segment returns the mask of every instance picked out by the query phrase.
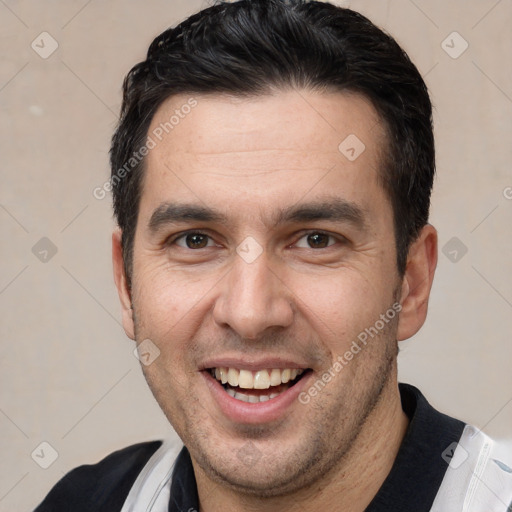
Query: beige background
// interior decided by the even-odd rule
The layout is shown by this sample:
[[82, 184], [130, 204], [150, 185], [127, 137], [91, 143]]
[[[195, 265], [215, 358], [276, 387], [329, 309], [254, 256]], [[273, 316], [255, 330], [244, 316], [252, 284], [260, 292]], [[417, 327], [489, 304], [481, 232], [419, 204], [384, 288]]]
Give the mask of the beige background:
[[[111, 274], [109, 235], [113, 225], [109, 198], [97, 201], [91, 192], [108, 178], [107, 151], [119, 108], [121, 79], [133, 64], [142, 59], [154, 35], [208, 3], [200, 0], [28, 1], [0, 0], [0, 34], [1, 42], [0, 95], [1, 184], [0, 203], [1, 244], [0, 305], [1, 314], [0, 403], [0, 511], [30, 511], [61, 476], [75, 465], [95, 461], [123, 445], [167, 436], [171, 430], [145, 385], [130, 341], [126, 339], [119, 323], [119, 308]], [[432, 223], [439, 228], [441, 249], [454, 236], [469, 250], [456, 264], [441, 252], [427, 325], [415, 338], [403, 343], [400, 358], [401, 379], [418, 385], [436, 407], [483, 428], [495, 438], [512, 439], [512, 235], [512, 188], [511, 151], [512, 76], [510, 68], [512, 7], [510, 0], [414, 0], [356, 0], [339, 3], [361, 11], [396, 37], [426, 77], [436, 108], [436, 130], [439, 172], [433, 198]], [[45, 471], [30, 456], [44, 440], [59, 453], [57, 460]], [[58, 50], [45, 60], [30, 47], [45, 30], [58, 42]], [[441, 43], [456, 30], [470, 46], [456, 60], [446, 53]], [[42, 237], [48, 237], [59, 251], [46, 262], [39, 261], [31, 249]], [[463, 48], [463, 41], [452, 35], [446, 40], [452, 54]], [[40, 462], [49, 461], [50, 449], [36, 450]]]

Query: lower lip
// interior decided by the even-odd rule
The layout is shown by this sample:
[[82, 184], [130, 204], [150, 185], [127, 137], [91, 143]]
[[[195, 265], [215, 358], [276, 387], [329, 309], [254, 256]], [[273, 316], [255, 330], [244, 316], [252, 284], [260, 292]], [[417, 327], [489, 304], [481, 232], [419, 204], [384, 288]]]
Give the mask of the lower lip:
[[255, 424], [266, 423], [281, 419], [291, 405], [298, 402], [298, 397], [302, 390], [307, 387], [307, 382], [312, 374], [309, 372], [301, 378], [298, 382], [276, 397], [263, 402], [253, 403], [244, 402], [235, 398], [230, 396], [224, 389], [222, 385], [207, 371], [201, 371], [203, 377], [214, 398], [224, 415], [234, 422], [248, 424]]

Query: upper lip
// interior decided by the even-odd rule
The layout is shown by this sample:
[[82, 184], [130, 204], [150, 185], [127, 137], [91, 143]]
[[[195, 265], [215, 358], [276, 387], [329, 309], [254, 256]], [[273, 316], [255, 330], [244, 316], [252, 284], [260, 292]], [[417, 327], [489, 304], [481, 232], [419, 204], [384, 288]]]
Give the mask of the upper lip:
[[307, 369], [311, 367], [306, 363], [296, 361], [286, 358], [273, 357], [269, 358], [256, 359], [229, 357], [224, 357], [220, 358], [210, 359], [202, 363], [199, 367], [200, 370], [205, 370], [213, 368], [219, 368], [223, 367], [228, 368], [234, 368], [242, 370], [256, 371], [263, 369], [294, 369]]

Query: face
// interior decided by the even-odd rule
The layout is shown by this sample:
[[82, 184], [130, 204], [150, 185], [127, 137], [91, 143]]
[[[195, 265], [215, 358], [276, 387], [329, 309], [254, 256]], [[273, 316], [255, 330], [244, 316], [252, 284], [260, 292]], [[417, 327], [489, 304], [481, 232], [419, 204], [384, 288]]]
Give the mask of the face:
[[[392, 208], [377, 178], [386, 140], [382, 124], [370, 103], [359, 95], [283, 91], [270, 95], [246, 99], [221, 96], [194, 96], [197, 103], [148, 154], [135, 240], [131, 298], [134, 316], [125, 318], [125, 329], [140, 342], [149, 338], [161, 354], [143, 370], [154, 395], [169, 420], [190, 451], [195, 468], [214, 480], [244, 492], [272, 496], [292, 491], [321, 477], [345, 456], [395, 373], [397, 318], [396, 306], [402, 282], [397, 273]], [[153, 118], [150, 134], [190, 100], [187, 95], [168, 99]], [[340, 152], [340, 144], [353, 133], [366, 147], [353, 143]]]

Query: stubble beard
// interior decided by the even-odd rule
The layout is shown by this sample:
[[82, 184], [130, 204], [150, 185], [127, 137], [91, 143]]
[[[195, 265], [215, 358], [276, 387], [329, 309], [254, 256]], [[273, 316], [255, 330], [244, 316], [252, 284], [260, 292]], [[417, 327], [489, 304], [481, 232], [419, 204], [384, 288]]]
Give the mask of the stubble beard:
[[[396, 349], [388, 349], [378, 368], [362, 386], [367, 386], [356, 400], [350, 398], [351, 392], [347, 392], [334, 404], [317, 406], [316, 414], [308, 418], [306, 408], [304, 412], [304, 424], [300, 426], [305, 434], [301, 438], [300, 444], [286, 453], [286, 457], [279, 456], [271, 449], [265, 452], [264, 443], [266, 437], [272, 437], [267, 428], [246, 426], [238, 430], [238, 437], [248, 440], [244, 443], [227, 453], [215, 443], [216, 435], [209, 426], [209, 422], [194, 420], [201, 417], [200, 405], [196, 403], [196, 411], [183, 409], [186, 418], [184, 432], [179, 432], [194, 460], [202, 471], [211, 481], [248, 498], [270, 499], [287, 496], [300, 492], [305, 492], [319, 482], [327, 479], [346, 467], [355, 443], [382, 397], [387, 385], [391, 382], [396, 371]], [[246, 463], [239, 453], [249, 446], [255, 447], [259, 454], [257, 460]], [[340, 418], [339, 410], [345, 405], [347, 413]], [[167, 414], [169, 421], [173, 423], [172, 418]]]
[[[262, 447], [260, 459], [248, 465], [237, 454], [237, 450], [227, 454], [213, 442], [217, 433], [210, 428], [206, 410], [201, 406], [197, 397], [192, 397], [189, 403], [179, 403], [168, 393], [172, 388], [172, 382], [166, 383], [164, 391], [163, 383], [151, 376], [147, 368], [142, 367], [147, 383], [166, 417], [183, 441], [200, 470], [213, 482], [249, 499], [253, 498], [268, 499], [283, 497], [307, 491], [320, 481], [327, 480], [346, 466], [354, 446], [365, 425], [382, 398], [387, 385], [396, 378], [396, 359], [398, 350], [393, 323], [389, 325], [373, 343], [385, 344], [385, 348], [380, 356], [380, 364], [362, 380], [356, 378], [357, 386], [345, 386], [336, 402], [329, 404], [312, 401], [317, 413], [309, 417], [305, 408], [302, 442], [284, 459], [276, 456], [275, 452], [266, 453]], [[256, 445], [270, 435], [269, 431], [263, 427], [244, 426], [240, 431], [244, 438]], [[136, 341], [140, 331], [134, 310]], [[340, 417], [339, 410], [346, 410], [345, 414]], [[166, 371], [166, 376], [172, 379], [171, 373]], [[168, 401], [175, 404], [168, 408]], [[175, 419], [181, 416], [181, 422]], [[359, 364], [364, 367], [364, 360]]]

